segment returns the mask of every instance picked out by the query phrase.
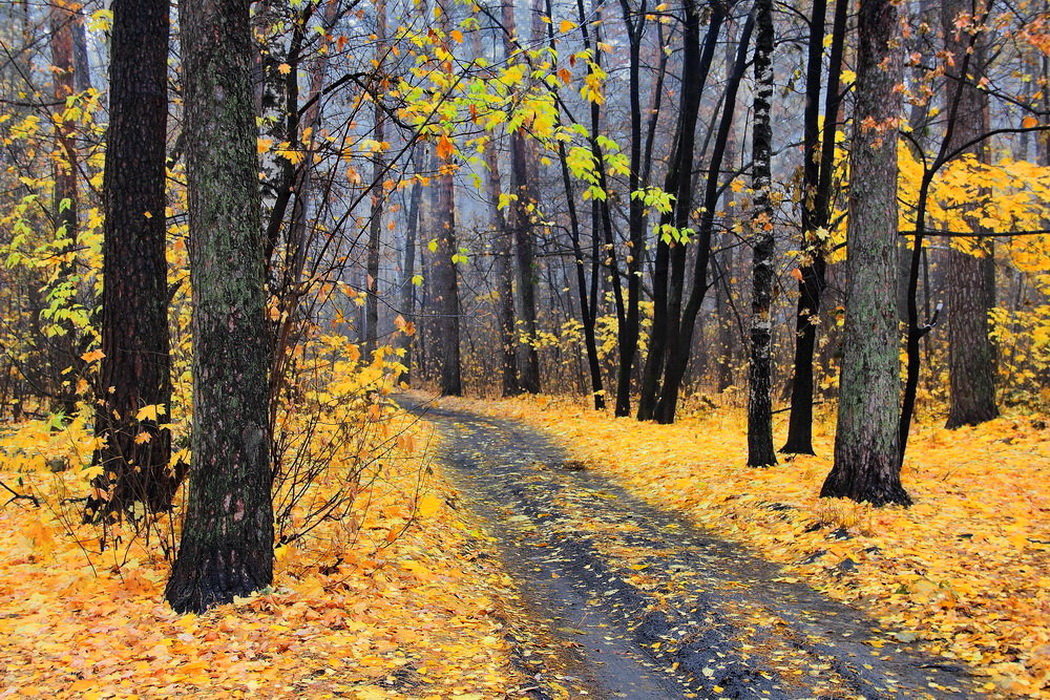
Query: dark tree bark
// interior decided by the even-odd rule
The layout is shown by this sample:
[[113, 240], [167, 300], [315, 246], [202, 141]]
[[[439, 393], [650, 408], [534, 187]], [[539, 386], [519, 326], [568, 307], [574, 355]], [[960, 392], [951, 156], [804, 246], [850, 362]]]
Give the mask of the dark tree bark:
[[[740, 348], [739, 335], [736, 331], [737, 315], [732, 295], [731, 281], [734, 277], [737, 259], [733, 223], [736, 218], [735, 213], [736, 198], [732, 188], [726, 188], [723, 194], [722, 209], [725, 213], [724, 232], [717, 239], [722, 250], [718, 260], [720, 269], [715, 285], [716, 343], [715, 366], [715, 390], [720, 394], [732, 386]], [[728, 135], [725, 156], [728, 171], [737, 171], [742, 150], [738, 144], [736, 125], [733, 124]], [[733, 64], [736, 47], [727, 41], [724, 60], [727, 67]], [[727, 21], [727, 31], [732, 33], [732, 23]]]
[[903, 78], [896, 6], [889, 0], [860, 0], [857, 94], [852, 151], [852, 182], [865, 184], [851, 188], [848, 236], [848, 279], [844, 347], [833, 467], [822, 486], [821, 497], [845, 497], [877, 506], [912, 502], [901, 484], [898, 447], [899, 351], [895, 297], [897, 226], [897, 121], [901, 115], [901, 97], [896, 88]]
[[185, 125], [190, 224], [190, 258], [193, 292], [194, 372], [192, 454], [188, 503], [179, 552], [166, 588], [166, 598], [177, 612], [198, 612], [268, 586], [272, 582], [273, 548], [269, 419], [265, 306], [265, 261], [260, 218], [260, 196], [252, 88], [249, 6], [240, 0], [186, 0], [179, 5], [185, 98]]
[[[63, 258], [68, 260], [76, 247], [79, 224], [79, 212], [77, 172], [79, 166], [75, 138], [75, 124], [66, 118], [66, 101], [76, 93], [76, 80], [74, 31], [78, 18], [76, 11], [65, 3], [56, 2], [51, 5], [48, 17], [49, 21], [53, 95], [58, 105], [54, 109], [57, 148], [53, 164], [54, 188], [51, 214], [56, 246]], [[48, 344], [49, 363], [52, 367], [54, 405], [52, 409], [71, 417], [76, 411], [76, 394], [71, 380], [75, 373], [65, 372], [69, 368], [79, 369], [81, 351], [75, 327], [70, 322], [57, 322], [63, 333]], [[49, 298], [65, 298], [68, 305], [74, 302], [75, 290], [70, 289], [70, 279], [75, 273], [73, 262], [62, 262], [52, 280], [48, 281], [45, 296]]]
[[838, 120], [840, 79], [849, 1], [837, 0], [832, 32], [832, 42], [825, 96], [823, 130], [818, 127], [826, 1], [815, 0], [811, 18], [807, 65], [807, 84], [804, 120], [804, 157], [803, 180], [804, 198], [802, 210], [803, 243], [807, 262], [801, 265], [795, 324], [795, 344], [788, 435], [782, 452], [798, 454], [813, 454], [812, 438], [814, 388], [814, 356], [817, 328], [816, 317], [820, 310], [826, 279], [825, 245], [816, 232], [829, 226], [832, 176], [834, 165], [834, 141]]
[[[412, 187], [409, 202], [406, 225], [401, 302], [401, 312], [407, 320], [414, 323], [416, 319], [416, 300], [415, 267], [417, 252], [417, 244], [422, 194], [422, 184], [417, 180]], [[415, 335], [405, 335], [403, 341], [404, 352], [403, 365], [407, 368], [402, 380], [410, 384], [414, 362], [414, 338], [418, 337], [418, 323]]]
[[[683, 50], [680, 105], [674, 152], [663, 188], [676, 196], [672, 218], [660, 222], [671, 223], [679, 229], [688, 228], [693, 192], [692, 170], [695, 151], [695, 131], [698, 118], [701, 95], [709, 74], [717, 41], [725, 16], [722, 4], [714, 4], [702, 48], [700, 42], [700, 14], [695, 2], [687, 0], [684, 4]], [[665, 368], [669, 348], [676, 336], [680, 319], [685, 250], [672, 250], [672, 243], [658, 238], [654, 264], [653, 281], [654, 315], [648, 353], [643, 367], [638, 414], [638, 420], [656, 419], [660, 396], [660, 380]], [[672, 271], [672, 257], [677, 263]]]
[[[595, 304], [589, 296], [586, 266], [581, 240], [580, 221], [564, 142], [559, 140], [557, 144], [561, 176], [569, 219], [569, 234], [572, 245], [577, 288], [587, 361], [594, 408], [599, 411], [605, 409], [605, 397], [600, 362], [598, 354], [595, 327]], [[548, 39], [551, 49], [556, 51], [556, 44], [553, 23], [548, 23]], [[553, 16], [551, 0], [546, 1], [547, 16]]]
[[517, 338], [515, 324], [512, 255], [513, 242], [499, 203], [502, 192], [498, 158], [493, 141], [486, 143], [484, 155], [488, 171], [486, 183], [491, 215], [492, 227], [493, 254], [495, 258], [496, 290], [497, 294], [496, 307], [501, 348], [501, 390], [504, 397], [512, 396], [522, 393], [518, 379], [516, 350]]
[[746, 55], [754, 25], [753, 11], [742, 28], [736, 60], [727, 80], [723, 107], [708, 167], [702, 210], [700, 217], [692, 276], [687, 297], [685, 291], [686, 250], [681, 245], [671, 251], [671, 267], [668, 298], [669, 319], [668, 350], [663, 382], [655, 416], [658, 422], [666, 424], [674, 422], [679, 394], [689, 362], [698, 314], [710, 287], [709, 278], [714, 222], [719, 194], [720, 175], [731, 123], [734, 117], [740, 83], [746, 71]]
[[[529, 176], [529, 155], [526, 133], [520, 128], [510, 134], [511, 146], [510, 191], [516, 197], [508, 206], [508, 225], [513, 234], [517, 283], [517, 303], [523, 330], [529, 341], [520, 347], [520, 364], [519, 383], [520, 389], [528, 393], [539, 393], [541, 388], [538, 353], [535, 346], [537, 327], [536, 303], [535, 296], [538, 282], [533, 241], [533, 222], [536, 200], [534, 185]], [[516, 51], [517, 35], [514, 2], [504, 2], [502, 9], [505, 54], [508, 58]]]
[[635, 192], [647, 185], [642, 179], [643, 132], [641, 100], [641, 48], [645, 24], [645, 3], [636, 11], [627, 0], [621, 0], [620, 4], [628, 41], [628, 82], [630, 126], [630, 168], [628, 176], [628, 250], [625, 257], [627, 276], [626, 314], [619, 330], [619, 359], [615, 411], [616, 416], [630, 415], [631, 381], [640, 335], [641, 268], [645, 235], [644, 202], [634, 196]]
[[[95, 416], [95, 435], [105, 441], [92, 458], [104, 471], [95, 484], [109, 494], [104, 503], [90, 504], [95, 513], [106, 514], [127, 509], [140, 502], [153, 512], [170, 508], [180, 476], [169, 471], [170, 433], [166, 426], [171, 396], [165, 244], [165, 186], [169, 5], [148, 0], [117, 0], [113, 5], [113, 23], [110, 54], [109, 124], [104, 179], [103, 277], [101, 339], [102, 352], [100, 390]], [[158, 406], [154, 417], [138, 420], [137, 413], [145, 406]]]
[[[996, 354], [990, 335], [989, 312], [994, 305], [995, 285], [994, 251], [990, 238], [979, 242], [984, 251], [982, 256], [971, 255], [955, 249], [946, 252], [947, 274], [950, 405], [946, 427], [951, 428], [982, 423], [998, 416], [995, 396]], [[980, 2], [954, 0], [941, 5], [942, 28], [950, 58], [946, 71], [950, 88], [959, 87], [958, 105], [953, 126], [945, 147], [951, 152], [980, 137], [987, 129], [988, 96], [977, 84], [985, 74], [986, 44], [983, 26], [975, 36], [957, 27], [955, 23], [962, 13], [970, 14]], [[968, 150], [983, 161], [987, 161], [987, 148], [983, 141]], [[978, 22], [979, 15], [971, 21]]]
[[[591, 203], [591, 234], [592, 275], [589, 302], [594, 317], [598, 316], [600, 307], [599, 286], [603, 276], [612, 292], [618, 329], [626, 327], [626, 310], [609, 199], [594, 197]], [[600, 68], [602, 64], [603, 51], [594, 49], [602, 43], [602, 28], [601, 15], [604, 0], [593, 0], [593, 12], [600, 20], [593, 23], [584, 6], [584, 0], [576, 0], [578, 26], [583, 46], [586, 51], [592, 52], [594, 65]], [[601, 132], [601, 107], [596, 101], [590, 101], [589, 108], [590, 149], [594, 161], [599, 188], [608, 194], [610, 187], [605, 165], [605, 156], [597, 137]], [[588, 27], [593, 27], [593, 36]]]
[[[374, 186], [371, 195], [371, 204], [366, 268], [367, 276], [365, 332], [364, 354], [366, 359], [370, 359], [377, 346], [379, 318], [378, 307], [378, 296], [380, 252], [384, 207], [386, 193], [383, 184], [386, 169], [385, 156], [382, 147], [377, 147], [372, 156], [373, 174], [372, 179]], [[387, 21], [385, 0], [377, 0], [375, 5], [376, 17], [376, 49], [375, 64], [380, 71], [384, 58]], [[380, 95], [377, 91], [372, 94], [374, 122], [374, 139], [381, 145], [385, 140], [385, 121], [384, 108], [380, 101]]]
[[756, 34], [754, 59], [755, 87], [752, 136], [752, 184], [755, 201], [751, 225], [754, 248], [752, 266], [752, 316], [749, 373], [748, 428], [748, 466], [767, 466], [777, 464], [772, 435], [771, 376], [771, 303], [772, 299], [774, 238], [773, 209], [770, 199], [772, 132], [770, 115], [773, 92], [772, 58], [774, 43], [772, 0], [756, 0]]

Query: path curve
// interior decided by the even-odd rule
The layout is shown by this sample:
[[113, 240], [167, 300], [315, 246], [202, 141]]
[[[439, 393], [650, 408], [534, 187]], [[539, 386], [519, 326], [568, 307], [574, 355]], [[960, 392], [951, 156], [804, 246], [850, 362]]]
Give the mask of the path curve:
[[401, 396], [402, 405], [435, 425], [441, 436], [437, 458], [447, 466], [468, 507], [482, 517], [501, 554], [502, 563], [514, 579], [535, 630], [534, 650], [526, 643], [523, 662], [535, 679], [535, 693], [542, 696], [655, 698], [962, 698], [980, 696], [966, 669], [954, 662], [931, 658], [885, 634], [855, 610], [784, 578], [779, 568], [671, 514], [648, 505], [609, 480], [568, 460], [566, 453], [541, 433], [524, 425]]

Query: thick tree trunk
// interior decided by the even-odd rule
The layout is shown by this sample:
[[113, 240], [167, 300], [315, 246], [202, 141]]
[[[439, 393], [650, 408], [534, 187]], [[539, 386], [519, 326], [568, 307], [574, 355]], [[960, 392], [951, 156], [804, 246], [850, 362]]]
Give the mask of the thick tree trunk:
[[185, 124], [190, 224], [190, 260], [193, 289], [194, 401], [189, 495], [180, 548], [166, 588], [166, 598], [177, 612], [199, 612], [270, 585], [273, 565], [273, 530], [266, 342], [264, 245], [260, 223], [260, 196], [252, 93], [249, 6], [240, 0], [185, 0], [180, 6], [185, 95]]
[[859, 47], [854, 140], [852, 146], [852, 180], [866, 186], [851, 188], [848, 236], [848, 281], [844, 347], [833, 467], [822, 486], [821, 497], [845, 497], [874, 504], [910, 504], [910, 498], [901, 485], [898, 447], [899, 345], [895, 300], [897, 248], [897, 121], [901, 115], [901, 97], [896, 88], [902, 79], [902, 58], [898, 46], [899, 38], [896, 7], [891, 0], [861, 0], [859, 20]]
[[501, 348], [501, 390], [504, 397], [517, 395], [522, 392], [518, 380], [516, 351], [517, 339], [515, 324], [512, 255], [513, 242], [503, 213], [499, 206], [499, 200], [502, 192], [498, 159], [494, 144], [490, 140], [485, 147], [485, 159], [487, 167], [487, 195], [489, 200], [492, 228], [493, 253], [495, 260], [496, 288], [496, 308]]
[[[100, 391], [95, 416], [95, 435], [104, 441], [92, 458], [104, 471], [95, 484], [108, 494], [104, 502], [90, 505], [97, 515], [126, 510], [140, 502], [153, 512], [169, 508], [181, 475], [169, 471], [170, 433], [166, 426], [171, 396], [165, 244], [166, 233], [165, 190], [169, 5], [148, 0], [117, 0], [114, 9], [110, 56], [109, 122], [104, 180], [103, 280], [101, 338], [102, 353]], [[146, 406], [157, 406], [141, 421], [136, 414]]]
[[752, 141], [752, 179], [755, 201], [751, 227], [754, 246], [752, 269], [752, 316], [749, 373], [748, 428], [748, 466], [766, 466], [776, 464], [772, 433], [771, 378], [771, 303], [772, 299], [774, 238], [773, 209], [770, 199], [772, 132], [770, 113], [773, 90], [772, 56], [774, 45], [774, 33], [772, 15], [772, 0], [756, 0], [756, 36], [754, 60], [755, 82]]
[[[993, 247], [989, 238], [982, 247], [985, 254], [979, 257], [952, 248], [946, 253], [947, 273], [950, 405], [946, 428], [983, 423], [998, 416], [995, 395], [996, 355], [990, 333], [989, 312], [994, 305], [995, 275]], [[946, 48], [951, 57], [947, 70], [950, 94], [959, 89], [958, 106], [946, 148], [952, 153], [988, 130], [988, 96], [977, 85], [986, 73], [986, 41], [982, 33], [972, 36], [955, 25], [962, 13], [970, 14], [973, 10], [971, 2], [954, 1], [943, 3], [941, 11]], [[982, 144], [970, 149], [982, 161], [987, 161], [987, 148]], [[980, 227], [975, 227], [975, 233], [980, 233]], [[960, 74], [965, 65], [966, 75]]]
[[[535, 183], [530, 181], [529, 154], [525, 133], [519, 128], [510, 135], [511, 145], [510, 192], [516, 197], [508, 206], [508, 225], [513, 234], [517, 284], [517, 304], [523, 331], [529, 341], [520, 345], [520, 370], [519, 383], [520, 389], [528, 393], [538, 393], [541, 389], [538, 354], [535, 345], [537, 335], [536, 288], [538, 283], [534, 251], [532, 223], [534, 218], [536, 199], [534, 188]], [[518, 42], [514, 2], [504, 2], [502, 8], [504, 47], [505, 55], [509, 58], [515, 53]]]

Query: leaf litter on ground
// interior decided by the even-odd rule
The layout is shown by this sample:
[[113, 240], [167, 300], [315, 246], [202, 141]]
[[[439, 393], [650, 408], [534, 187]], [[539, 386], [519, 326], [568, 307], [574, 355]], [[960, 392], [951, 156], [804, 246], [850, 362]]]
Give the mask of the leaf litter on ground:
[[455, 399], [454, 405], [501, 418], [521, 420], [548, 432], [583, 465], [611, 475], [652, 504], [680, 511], [700, 525], [754, 549], [763, 557], [782, 565], [784, 581], [800, 581], [863, 610], [883, 624], [901, 642], [919, 641], [933, 654], [961, 661], [986, 678], [986, 690], [1039, 697], [1050, 689], [1050, 488], [1050, 438], [1039, 417], [1006, 416], [977, 427], [949, 431], [934, 425], [919, 425], [903, 469], [903, 481], [916, 503], [910, 508], [875, 508], [845, 500], [817, 498], [822, 481], [830, 469], [833, 439], [827, 417], [815, 427], [816, 456], [781, 457], [780, 465], [759, 469], [745, 467], [746, 433], [743, 411], [729, 408], [687, 416], [672, 425], [644, 424], [588, 409], [581, 400], [540, 396], [490, 402]]
[[[48, 464], [77, 462], [77, 455], [90, 454], [90, 436], [84, 431], [63, 434], [44, 426], [28, 426], [7, 434], [0, 442], [0, 480], [40, 499], [40, 508], [25, 499], [9, 501], [0, 511], [0, 698], [49, 696], [95, 698], [199, 695], [228, 697], [497, 698], [514, 693], [524, 679], [512, 662], [501, 606], [511, 597], [508, 580], [489, 555], [487, 543], [475, 524], [453, 507], [457, 496], [437, 472], [429, 475], [422, 443], [410, 437], [400, 440], [400, 452], [381, 462], [358, 495], [355, 521], [331, 524], [329, 535], [278, 547], [274, 586], [199, 616], [174, 614], [162, 599], [168, 566], [153, 542], [131, 538], [98, 552], [97, 529], [78, 523], [80, 505], [59, 498], [85, 488], [84, 469], [51, 470]], [[413, 430], [403, 416], [397, 429]]]

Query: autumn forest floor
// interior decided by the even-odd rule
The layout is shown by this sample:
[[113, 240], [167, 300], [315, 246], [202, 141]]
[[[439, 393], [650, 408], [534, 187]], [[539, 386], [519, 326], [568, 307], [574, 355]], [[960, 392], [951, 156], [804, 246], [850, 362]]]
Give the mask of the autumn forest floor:
[[[747, 469], [745, 433], [738, 410], [703, 411], [669, 426], [645, 425], [589, 410], [577, 400], [538, 397], [491, 402], [444, 399], [429, 414], [455, 447], [444, 459], [469, 477], [467, 489], [498, 505], [486, 511], [516, 548], [508, 558], [537, 567], [537, 576], [572, 579], [587, 603], [614, 620], [643, 655], [701, 697], [736, 696], [918, 697], [950, 697], [954, 693], [1043, 697], [1050, 693], [1050, 556], [1050, 493], [1050, 438], [1041, 417], [1004, 417], [980, 427], [949, 431], [928, 424], [919, 427], [902, 476], [916, 502], [913, 507], [879, 509], [816, 497], [830, 464], [831, 438], [827, 425], [818, 426], [815, 444], [819, 456], [800, 456], [768, 469]], [[538, 598], [558, 600], [541, 587]], [[544, 433], [539, 440], [522, 426]]]
[[[1043, 696], [1050, 690], [1049, 518], [1050, 437], [1038, 418], [1004, 418], [974, 429], [919, 428], [903, 476], [916, 505], [879, 510], [815, 497], [830, 464], [830, 436], [822, 423], [815, 440], [818, 454], [759, 471], [743, 466], [746, 442], [740, 412], [728, 408], [686, 417], [673, 426], [657, 426], [588, 411], [578, 400], [535, 397], [503, 401], [437, 400], [415, 392], [398, 398], [406, 409], [377, 424], [393, 448], [359, 481], [352, 519], [326, 524], [321, 536], [279, 548], [273, 587], [200, 616], [173, 614], [162, 599], [168, 564], [154, 539], [130, 538], [98, 552], [97, 532], [78, 522], [74, 497], [87, 481], [78, 466], [57, 473], [48, 467], [57, 458], [89, 465], [91, 431], [75, 424], [66, 433], [31, 425], [0, 429], [0, 480], [39, 500], [8, 500], [0, 514], [0, 697], [215, 697], [482, 698], [672, 697], [873, 698]], [[319, 495], [345, 484], [337, 471]]]
[[570, 696], [653, 698], [674, 697], [968, 697], [977, 692], [966, 668], [960, 662], [933, 658], [900, 641], [848, 607], [787, 578], [782, 571], [739, 546], [645, 502], [571, 456], [534, 428], [465, 411], [447, 400], [436, 406], [415, 406], [441, 435], [440, 460], [450, 467], [470, 506], [484, 515], [525, 604], [537, 617], [546, 648], [561, 651], [553, 656], [540, 650], [529, 668], [539, 689], [553, 696], [567, 688]]

